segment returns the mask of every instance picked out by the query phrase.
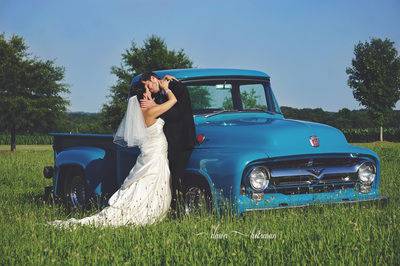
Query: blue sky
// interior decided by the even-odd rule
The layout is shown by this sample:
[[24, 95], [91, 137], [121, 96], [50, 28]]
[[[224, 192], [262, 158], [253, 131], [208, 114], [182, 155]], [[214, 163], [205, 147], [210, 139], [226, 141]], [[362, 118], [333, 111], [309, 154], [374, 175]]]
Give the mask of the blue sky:
[[[396, 42], [396, 46], [400, 52], [400, 0], [364, 1], [339, 0], [331, 1], [193, 1], [74, 1], [0, 0], [0, 32], [6, 33], [7, 37], [17, 33], [25, 38], [32, 54], [45, 59], [54, 59], [58, 65], [64, 66], [66, 70], [65, 82], [70, 84], [70, 111], [98, 112], [105, 101], [110, 87], [116, 80], [110, 73], [111, 66], [120, 64], [123, 51], [130, 46], [131, 41], [141, 44], [150, 35], [155, 34], [163, 37], [171, 49], [183, 48], [193, 61], [196, 67], [212, 67], [245, 68], [265, 71], [270, 75], [274, 91], [280, 105], [296, 107], [321, 107], [326, 110], [336, 111], [344, 107], [354, 109], [360, 108], [347, 85], [346, 67], [350, 65], [355, 44], [359, 41], [366, 41], [372, 37], [389, 38]], [[400, 110], [400, 102], [396, 107]]]

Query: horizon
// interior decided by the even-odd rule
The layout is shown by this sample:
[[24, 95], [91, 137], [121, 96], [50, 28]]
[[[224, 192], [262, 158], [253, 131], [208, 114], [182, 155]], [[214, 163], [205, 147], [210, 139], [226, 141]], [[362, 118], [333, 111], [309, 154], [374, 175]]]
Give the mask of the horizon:
[[[281, 108], [284, 107], [288, 108], [292, 108], [300, 110], [307, 109], [317, 109], [321, 108], [324, 112], [337, 113], [341, 110], [341, 109], [340, 109], [336, 111], [329, 111], [324, 109], [320, 107], [311, 108], [309, 107], [298, 108], [298, 107], [287, 106], [283, 105], [283, 106], [280, 105], [279, 107]], [[70, 114], [73, 113], [93, 114], [98, 114], [102, 113], [100, 111], [96, 112], [82, 111], [67, 111], [66, 113]], [[367, 111], [366, 108], [361, 108], [359, 109], [348, 109], [351, 111]], [[394, 109], [395, 112], [400, 112], [400, 109]], [[345, 108], [341, 108], [343, 109]]]
[[[129, 48], [132, 40], [139, 46], [153, 33], [164, 39], [169, 49], [183, 49], [193, 62], [194, 67], [205, 68], [235, 68], [260, 70], [271, 76], [271, 85], [279, 105], [297, 108], [321, 108], [325, 111], [336, 112], [343, 108], [354, 110], [363, 109], [354, 98], [348, 85], [345, 69], [351, 65], [355, 44], [368, 41], [373, 37], [393, 40], [399, 52], [400, 38], [400, 16], [400, 2], [394, 0], [378, 2], [372, 1], [338, 1], [327, 3], [315, 1], [283, 3], [278, 1], [217, 3], [208, 1], [190, 3], [180, 0], [167, 5], [167, 1], [121, 1], [110, 3], [106, 1], [88, 1], [83, 3], [78, 1], [60, 2], [44, 1], [39, 5], [34, 1], [16, 2], [8, 0], [0, 2], [0, 31], [5, 33], [8, 39], [13, 33], [22, 36], [29, 47], [28, 51], [39, 58], [55, 60], [56, 65], [65, 67], [65, 83], [70, 84], [70, 93], [67, 97], [71, 102], [68, 112], [79, 112], [98, 113], [116, 79], [110, 72], [112, 66], [120, 65], [122, 52]], [[400, 101], [394, 109], [400, 110]]]

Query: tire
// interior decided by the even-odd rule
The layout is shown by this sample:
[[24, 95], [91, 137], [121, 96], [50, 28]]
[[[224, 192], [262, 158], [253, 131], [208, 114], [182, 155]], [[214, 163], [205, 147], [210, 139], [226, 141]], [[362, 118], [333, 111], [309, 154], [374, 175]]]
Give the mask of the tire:
[[68, 209], [77, 210], [83, 210], [87, 208], [89, 200], [87, 186], [85, 180], [83, 176], [80, 172], [75, 171], [70, 173], [67, 177], [65, 181], [64, 196], [64, 204]]
[[180, 197], [180, 204], [179, 213], [186, 215], [193, 215], [205, 213], [211, 213], [212, 209], [212, 199], [209, 186], [203, 182], [197, 181], [190, 184], [183, 184], [182, 193]]

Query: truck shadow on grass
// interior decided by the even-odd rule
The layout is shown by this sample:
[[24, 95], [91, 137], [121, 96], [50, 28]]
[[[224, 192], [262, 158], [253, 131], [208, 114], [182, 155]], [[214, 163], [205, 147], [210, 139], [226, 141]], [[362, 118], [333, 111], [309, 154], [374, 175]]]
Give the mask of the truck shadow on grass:
[[[376, 209], [382, 209], [393, 203], [393, 198], [390, 203], [389, 200], [380, 201], [348, 203], [344, 202], [340, 204], [327, 204], [319, 203], [306, 206], [301, 206], [288, 208], [272, 209], [268, 209], [260, 211], [248, 212], [236, 215], [232, 207], [227, 203], [222, 206], [219, 212], [214, 209], [209, 209], [202, 207], [195, 211], [188, 214], [185, 213], [185, 206], [182, 202], [178, 202], [176, 210], [171, 207], [165, 219], [168, 221], [181, 222], [188, 219], [193, 220], [205, 218], [218, 222], [224, 221], [225, 222], [233, 221], [240, 222], [245, 222], [267, 216], [284, 219], [288, 216], [293, 215], [305, 218], [308, 216], [324, 216], [333, 212], [340, 211], [338, 212], [351, 210], [356, 212], [364, 210], [372, 211]], [[107, 206], [105, 198], [91, 201], [85, 208], [71, 208], [63, 205], [61, 199], [55, 199], [44, 194], [39, 194], [33, 191], [23, 193], [19, 198], [21, 202], [31, 204], [38, 208], [54, 207], [59, 211], [62, 216], [69, 217], [82, 218], [86, 216], [92, 215], [100, 211]]]

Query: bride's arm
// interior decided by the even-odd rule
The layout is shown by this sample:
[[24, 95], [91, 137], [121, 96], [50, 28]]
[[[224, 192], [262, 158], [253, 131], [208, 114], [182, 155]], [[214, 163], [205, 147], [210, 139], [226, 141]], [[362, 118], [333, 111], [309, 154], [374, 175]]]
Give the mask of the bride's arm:
[[156, 105], [148, 109], [147, 112], [148, 115], [154, 118], [156, 118], [167, 111], [171, 108], [176, 104], [177, 100], [175, 96], [171, 90], [167, 88], [165, 91], [166, 91], [168, 98], [168, 100], [162, 104]]

